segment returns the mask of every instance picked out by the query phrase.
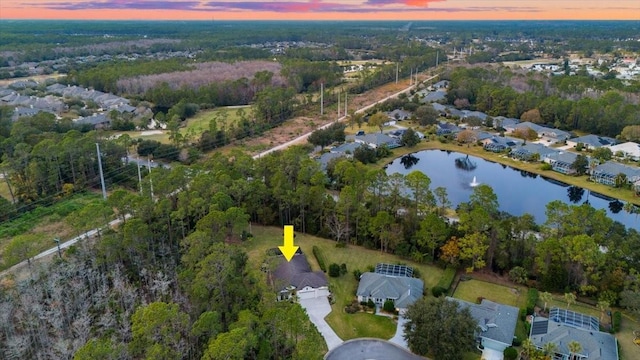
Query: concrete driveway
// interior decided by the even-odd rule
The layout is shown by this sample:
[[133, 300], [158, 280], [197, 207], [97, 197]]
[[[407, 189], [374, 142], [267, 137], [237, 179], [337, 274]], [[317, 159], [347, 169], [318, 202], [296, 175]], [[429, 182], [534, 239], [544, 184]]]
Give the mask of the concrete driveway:
[[316, 325], [317, 328], [326, 341], [328, 349], [331, 350], [343, 343], [343, 340], [338, 337], [337, 335], [324, 319], [332, 310], [328, 298], [325, 296], [312, 299], [303, 299], [299, 300], [299, 304], [305, 309], [312, 323]]
[[408, 349], [408, 345], [406, 341], [403, 336], [404, 334], [404, 324], [408, 321], [403, 316], [399, 316], [398, 319], [397, 327], [395, 335], [390, 339], [389, 338], [389, 342], [393, 343], [406, 349]]

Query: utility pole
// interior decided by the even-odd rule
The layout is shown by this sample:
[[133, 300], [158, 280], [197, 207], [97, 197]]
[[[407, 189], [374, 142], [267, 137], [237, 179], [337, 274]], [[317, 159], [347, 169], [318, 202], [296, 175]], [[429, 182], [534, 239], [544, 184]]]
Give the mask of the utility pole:
[[152, 201], [154, 196], [153, 193], [153, 187], [151, 175], [151, 167], [150, 165], [151, 161], [149, 157], [148, 158], [148, 169], [149, 173], [150, 189], [150, 194]]
[[139, 190], [141, 195], [142, 195], [143, 189], [142, 190], [141, 175], [140, 165], [139, 163], [135, 163], [137, 164], [138, 175], [139, 185]]
[[399, 62], [397, 62], [396, 65], [396, 76], [395, 81], [396, 85], [398, 83], [399, 69]]
[[321, 83], [321, 115], [323, 115], [323, 109], [324, 111], [323, 107], [324, 103], [323, 105], [323, 93], [324, 95], [323, 86], [325, 84]]
[[436, 67], [437, 69], [439, 58], [439, 51], [437, 51], [436, 56]]
[[342, 93], [338, 92], [338, 104], [337, 109], [338, 113], [337, 115], [338, 119], [340, 118], [340, 114], [341, 110], [340, 101], [341, 94]]
[[107, 198], [105, 183], [101, 159], [101, 155], [99, 145], [100, 144], [96, 143], [97, 155], [98, 156], [99, 174], [100, 176], [102, 189], [103, 199], [106, 200]]
[[348, 113], [347, 100], [347, 96], [348, 94], [345, 90], [345, 97], [344, 102], [345, 107], [344, 111], [345, 117]]
[[411, 68], [410, 71], [410, 84], [408, 85], [412, 85], [413, 83], [413, 68]]
[[60, 243], [60, 239], [58, 238], [54, 238], [54, 241], [57, 245], [58, 254], [61, 259], [61, 252]]

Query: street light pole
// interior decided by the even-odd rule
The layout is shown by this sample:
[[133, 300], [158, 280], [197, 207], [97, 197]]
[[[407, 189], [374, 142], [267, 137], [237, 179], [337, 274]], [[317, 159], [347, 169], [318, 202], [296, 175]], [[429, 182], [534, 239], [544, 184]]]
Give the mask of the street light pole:
[[61, 259], [61, 252], [60, 243], [60, 239], [58, 238], [54, 238], [54, 241], [57, 245], [58, 254]]

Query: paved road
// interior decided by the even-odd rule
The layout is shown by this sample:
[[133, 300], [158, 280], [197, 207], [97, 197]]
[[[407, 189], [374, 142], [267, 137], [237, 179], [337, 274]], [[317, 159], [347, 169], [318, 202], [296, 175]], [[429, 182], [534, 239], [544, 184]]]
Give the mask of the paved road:
[[413, 360], [426, 359], [414, 354], [392, 343], [381, 339], [363, 338], [346, 341], [338, 347], [328, 352], [323, 359], [328, 360]]
[[[59, 245], [61, 251], [75, 244], [79, 241], [96, 236], [100, 230], [108, 226], [109, 227], [113, 227], [119, 225], [123, 221], [120, 217], [108, 223], [108, 225], [99, 229], [90, 230], [82, 234]], [[31, 260], [36, 260], [54, 254], [58, 251], [58, 247], [56, 246], [40, 253], [34, 256]], [[0, 277], [4, 276], [7, 273], [13, 269], [28, 264], [27, 259], [1, 272], [0, 273]], [[125, 219], [131, 218], [131, 214], [126, 214]]]
[[324, 319], [332, 310], [327, 297], [325, 296], [320, 298], [310, 299], [303, 299], [299, 300], [300, 305], [306, 310], [311, 322], [315, 324], [319, 331], [326, 341], [328, 349], [331, 350], [343, 343], [343, 340], [339, 338], [332, 328], [328, 324]]
[[[305, 140], [310, 136], [313, 131], [311, 131], [283, 144], [274, 147], [252, 157], [255, 159], [257, 159], [267, 155], [273, 152], [285, 149], [291, 146], [299, 143]], [[392, 98], [395, 98], [404, 93], [408, 93], [417, 86], [415, 85], [411, 85], [405, 89], [384, 98], [355, 111], [357, 113], [363, 112], [375, 106], [380, 103]], [[334, 123], [327, 123], [318, 129], [325, 129]], [[336, 120], [340, 122], [347, 120], [347, 116], [343, 116]], [[429, 81], [439, 76], [439, 74], [435, 75], [423, 81]]]

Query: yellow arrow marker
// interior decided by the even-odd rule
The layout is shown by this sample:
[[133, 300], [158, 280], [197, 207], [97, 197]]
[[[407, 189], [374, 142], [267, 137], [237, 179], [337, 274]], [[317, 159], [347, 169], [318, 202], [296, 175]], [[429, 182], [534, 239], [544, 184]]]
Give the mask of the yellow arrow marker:
[[284, 225], [284, 242], [283, 246], [279, 246], [280, 251], [281, 251], [287, 261], [292, 261], [291, 260], [299, 247], [294, 245], [294, 231], [292, 225]]

